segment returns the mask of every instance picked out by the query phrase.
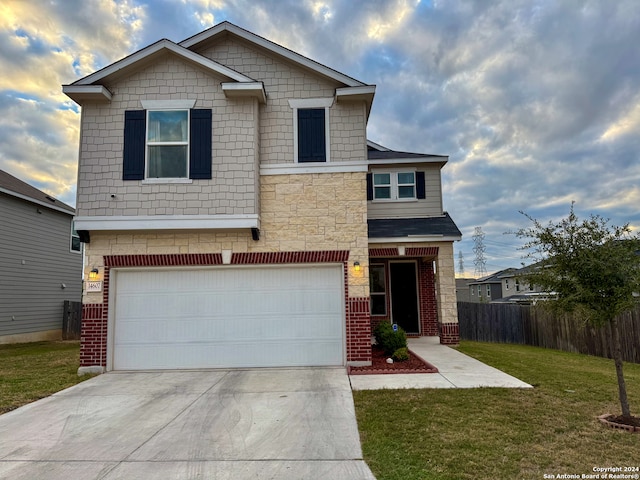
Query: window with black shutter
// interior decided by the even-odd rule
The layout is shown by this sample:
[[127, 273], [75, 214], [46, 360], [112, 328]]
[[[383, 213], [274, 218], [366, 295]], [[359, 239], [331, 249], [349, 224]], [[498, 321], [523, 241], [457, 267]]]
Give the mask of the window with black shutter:
[[208, 179], [212, 178], [212, 111], [208, 109], [174, 110], [142, 110], [125, 112], [124, 146], [123, 153], [123, 180], [141, 180], [147, 178], [177, 178]]
[[298, 109], [297, 113], [298, 131], [298, 162], [326, 162], [326, 143], [325, 120], [325, 111], [322, 107], [321, 109]]

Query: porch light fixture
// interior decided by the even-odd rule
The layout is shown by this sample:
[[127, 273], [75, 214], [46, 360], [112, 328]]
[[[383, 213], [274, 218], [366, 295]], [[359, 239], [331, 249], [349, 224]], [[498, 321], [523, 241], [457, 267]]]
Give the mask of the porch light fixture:
[[359, 272], [361, 267], [360, 268], [360, 264], [357, 260], [355, 263], [354, 261], [353, 267], [354, 265], [354, 270], [355, 272]]
[[98, 280], [99, 276], [99, 271], [98, 269], [94, 267], [90, 272], [89, 275], [89, 280], [93, 281]]

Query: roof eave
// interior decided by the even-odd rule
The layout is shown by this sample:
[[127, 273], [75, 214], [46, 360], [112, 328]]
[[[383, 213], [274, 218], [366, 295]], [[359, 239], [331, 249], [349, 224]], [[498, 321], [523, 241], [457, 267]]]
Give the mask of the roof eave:
[[239, 98], [254, 97], [258, 99], [259, 103], [266, 104], [267, 100], [267, 96], [262, 82], [248, 82], [244, 83], [230, 82], [222, 83], [222, 90], [227, 98]]
[[413, 243], [436, 242], [447, 242], [460, 241], [463, 237], [460, 235], [408, 235], [410, 236], [388, 237], [368, 237], [368, 243], [372, 244], [379, 243]]
[[202, 56], [167, 39], [163, 39], [136, 52], [96, 72], [74, 82], [72, 86], [87, 85], [91, 85], [101, 83], [111, 77], [120, 75], [125, 71], [138, 65], [143, 64], [154, 56], [166, 52], [170, 52], [177, 55], [185, 60], [223, 76], [231, 80], [239, 82], [255, 82], [253, 79], [242, 74], [219, 63]]
[[177, 45], [191, 50], [196, 48], [201, 44], [214, 38], [222, 33], [227, 32], [232, 34], [302, 66], [310, 70], [344, 84], [349, 87], [356, 87], [365, 86], [366, 84], [312, 60], [284, 47], [237, 26], [226, 21], [184, 40]]
[[338, 88], [336, 90], [336, 100], [339, 102], [365, 102], [366, 108], [366, 117], [368, 120], [375, 94], [376, 86], [374, 85], [363, 85], [361, 86]]
[[78, 104], [81, 105], [85, 102], [106, 103], [111, 102], [112, 95], [107, 88], [102, 85], [75, 85], [62, 85], [62, 92]]

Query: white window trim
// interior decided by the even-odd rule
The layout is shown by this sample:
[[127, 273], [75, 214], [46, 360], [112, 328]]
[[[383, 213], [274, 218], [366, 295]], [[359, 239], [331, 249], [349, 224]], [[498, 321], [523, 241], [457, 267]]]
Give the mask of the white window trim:
[[[78, 235], [76, 230], [76, 235], [74, 235], [74, 223], [72, 220], [71, 227], [70, 238], [69, 251], [72, 253], [78, 254], [82, 254], [83, 249], [82, 242], [80, 242], [80, 238], [79, 233]], [[77, 236], [80, 245], [80, 249], [78, 250], [74, 250], [73, 247], [73, 238]]]
[[[320, 163], [330, 163], [330, 145], [329, 110], [332, 106], [334, 102], [333, 96], [328, 98], [291, 99], [288, 100], [289, 105], [293, 111], [293, 119], [294, 147], [293, 151], [294, 157], [294, 163], [298, 164], [298, 109], [317, 109], [324, 108], [325, 112], [325, 162], [317, 162]], [[307, 165], [314, 162], [301, 162], [302, 165]]]
[[[189, 108], [179, 107], [181, 108], [160, 108], [160, 106], [172, 101], [169, 100], [155, 102], [159, 105], [159, 108], [147, 109], [146, 112], [145, 145], [145, 173], [143, 182], [150, 183], [190, 183], [190, 157], [190, 141], [191, 143], [190, 132], [191, 116]], [[149, 142], [148, 138], [149, 128], [149, 113], [156, 111], [187, 111], [187, 138], [186, 145], [187, 149], [186, 156], [186, 177], [149, 177]], [[152, 144], [160, 146], [185, 145], [185, 142], [158, 142]], [[154, 102], [142, 101], [143, 105], [148, 105]], [[184, 102], [182, 101], [174, 101], [177, 102]], [[178, 103], [172, 104], [177, 105]]]
[[[417, 201], [417, 189], [416, 168], [404, 168], [400, 170], [380, 169], [372, 170], [372, 179], [373, 195], [372, 202], [412, 202]], [[375, 174], [390, 174], [390, 198], [386, 199], [382, 198], [376, 198], [375, 193], [376, 184], [375, 183]], [[409, 184], [398, 184], [398, 175], [402, 173], [413, 173], [414, 177], [413, 188], [413, 197], [407, 198], [399, 198], [399, 186], [406, 186]]]
[[196, 101], [195, 99], [191, 100], [141, 100], [141, 104], [143, 109], [148, 110], [170, 110], [174, 109], [179, 110], [190, 109], [194, 108]]

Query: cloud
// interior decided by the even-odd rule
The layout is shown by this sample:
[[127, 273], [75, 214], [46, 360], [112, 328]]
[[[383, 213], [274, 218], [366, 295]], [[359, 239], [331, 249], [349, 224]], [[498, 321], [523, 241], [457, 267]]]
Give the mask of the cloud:
[[527, 223], [517, 210], [524, 210], [543, 220], [565, 216], [573, 199], [579, 213], [599, 213], [617, 223], [640, 224], [638, 207], [640, 178], [640, 93], [640, 11], [635, 0], [546, 1], [540, 0], [445, 1], [375, 0], [357, 3], [344, 0], [315, 0], [264, 2], [249, 0], [68, 1], [62, 2], [5, 2], [0, 5], [0, 129], [0, 167], [71, 199], [74, 187], [77, 152], [78, 109], [61, 93], [60, 87], [164, 37], [179, 41], [225, 19], [364, 82], [378, 85], [367, 131], [370, 139], [395, 149], [449, 155], [449, 162], [443, 169], [444, 204], [466, 236], [456, 247], [471, 265], [473, 228], [481, 225], [491, 246], [491, 264], [495, 267], [513, 266], [519, 254], [515, 239], [502, 233]]

